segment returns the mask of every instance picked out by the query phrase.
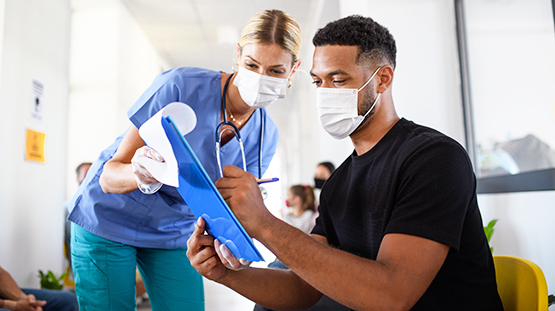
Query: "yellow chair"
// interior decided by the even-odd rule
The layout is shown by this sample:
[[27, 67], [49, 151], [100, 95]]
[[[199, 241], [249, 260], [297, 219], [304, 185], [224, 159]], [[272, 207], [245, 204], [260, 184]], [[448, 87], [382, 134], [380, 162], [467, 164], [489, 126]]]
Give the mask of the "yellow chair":
[[543, 273], [539, 266], [529, 260], [513, 256], [493, 255], [496, 272], [496, 277], [498, 289], [505, 311], [548, 311], [548, 294], [546, 281]]

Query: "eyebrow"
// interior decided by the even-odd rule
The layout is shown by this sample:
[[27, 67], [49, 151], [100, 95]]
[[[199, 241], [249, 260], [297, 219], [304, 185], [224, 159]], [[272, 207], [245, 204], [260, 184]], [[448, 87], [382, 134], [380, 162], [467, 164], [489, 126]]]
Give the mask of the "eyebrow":
[[[250, 59], [257, 64], [259, 64], [261, 63], [249, 55], [246, 55], [244, 56]], [[270, 68], [279, 67], [287, 67], [283, 64], [276, 64], [278, 65], [273, 65], [269, 66]]]
[[[348, 73], [340, 69], [336, 70], [335, 70], [328, 73], [327, 76], [344, 75], [349, 75]], [[310, 75], [314, 77], [318, 77], [311, 71], [310, 70]]]

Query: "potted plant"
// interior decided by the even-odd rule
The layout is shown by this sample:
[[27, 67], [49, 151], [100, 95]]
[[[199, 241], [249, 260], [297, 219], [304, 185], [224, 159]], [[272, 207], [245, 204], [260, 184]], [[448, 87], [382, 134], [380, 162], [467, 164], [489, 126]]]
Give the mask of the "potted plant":
[[68, 273], [67, 271], [58, 277], [56, 277], [54, 273], [50, 270], [49, 269], [47, 273], [45, 273], [41, 270], [39, 270], [40, 285], [42, 290], [43, 289], [59, 290], [63, 289], [63, 285], [62, 280], [66, 277]]

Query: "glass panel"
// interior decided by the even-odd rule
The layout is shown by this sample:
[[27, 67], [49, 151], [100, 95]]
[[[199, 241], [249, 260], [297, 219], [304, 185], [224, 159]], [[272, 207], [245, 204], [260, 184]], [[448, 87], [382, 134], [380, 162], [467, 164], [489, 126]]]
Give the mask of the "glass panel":
[[555, 41], [552, 4], [550, 0], [465, 0], [464, 4], [467, 35], [471, 96], [473, 111], [477, 156], [476, 163], [478, 177], [514, 174], [551, 168], [555, 167]]

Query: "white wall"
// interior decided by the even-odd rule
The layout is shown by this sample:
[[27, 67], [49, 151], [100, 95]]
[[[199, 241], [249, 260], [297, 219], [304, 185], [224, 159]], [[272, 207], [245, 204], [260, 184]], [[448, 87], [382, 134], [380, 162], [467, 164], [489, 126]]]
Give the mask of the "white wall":
[[66, 196], [71, 196], [77, 189], [75, 169], [79, 163], [95, 160], [103, 149], [110, 145], [116, 137], [123, 133], [130, 125], [126, 112], [135, 101], [150, 84], [155, 76], [167, 68], [162, 59], [154, 49], [142, 30], [128, 11], [119, 1], [74, 1], [73, 6], [71, 41], [71, 66], [69, 108], [67, 177], [68, 182]]
[[[21, 286], [38, 287], [38, 269], [51, 270], [58, 274], [64, 269], [63, 248], [64, 206], [66, 200], [76, 189], [74, 168], [81, 162], [94, 160], [103, 149], [128, 127], [126, 111], [141, 93], [166, 66], [126, 8], [116, 1], [73, 1], [74, 14], [69, 0], [60, 0], [45, 2], [32, 0], [1, 0], [0, 6], [0, 92], [0, 177], [0, 265], [9, 271]], [[46, 164], [24, 161], [25, 128], [46, 133], [45, 152]], [[32, 89], [30, 84], [34, 78], [44, 84], [44, 111], [42, 121], [31, 118]], [[71, 48], [71, 89], [69, 80], [70, 36], [72, 41]], [[74, 27], [70, 34], [71, 22]]]
[[[0, 147], [0, 264], [6, 269], [24, 286], [38, 286], [38, 269], [49, 270], [60, 273], [63, 267], [63, 207], [65, 187], [65, 163], [66, 135], [70, 12], [68, 0], [45, 1], [31, 0], [5, 0], [0, 4], [5, 5], [2, 16], [0, 55]], [[46, 133], [45, 150], [46, 164], [24, 161], [25, 128]], [[43, 102], [44, 106], [42, 122], [31, 118], [32, 96], [31, 82], [35, 78], [44, 84]]]
[[[4, 24], [5, 8], [5, 0], [0, 0], [0, 60], [3, 59], [2, 58], [3, 44]], [[1, 61], [0, 62], [0, 74], [2, 69], [2, 65]], [[0, 76], [0, 83], [1, 81], [1, 74]]]

